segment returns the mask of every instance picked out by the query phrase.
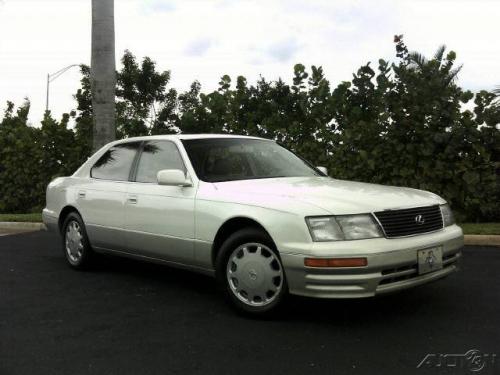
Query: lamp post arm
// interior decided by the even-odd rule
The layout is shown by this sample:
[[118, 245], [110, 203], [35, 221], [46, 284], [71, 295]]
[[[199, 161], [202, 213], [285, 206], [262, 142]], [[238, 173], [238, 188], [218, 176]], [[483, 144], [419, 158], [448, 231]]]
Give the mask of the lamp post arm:
[[50, 83], [52, 82], [63, 74], [70, 69], [74, 67], [79, 66], [79, 64], [73, 64], [63, 68], [56, 72], [51, 74], [47, 74], [47, 80], [46, 101], [46, 111], [50, 110], [49, 109], [49, 91]]

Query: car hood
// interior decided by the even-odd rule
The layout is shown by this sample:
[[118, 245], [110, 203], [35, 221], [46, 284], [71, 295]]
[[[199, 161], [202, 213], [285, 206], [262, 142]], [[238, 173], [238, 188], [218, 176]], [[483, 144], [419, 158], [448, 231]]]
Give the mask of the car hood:
[[[443, 199], [433, 193], [415, 189], [341, 180], [324, 177], [292, 177], [288, 178], [258, 179], [213, 183], [219, 195], [228, 201], [236, 201], [243, 197], [245, 202], [265, 206], [277, 204], [282, 205], [279, 209], [286, 210], [288, 205], [293, 204], [293, 201], [299, 201], [316, 207], [331, 214], [349, 214], [373, 212], [382, 210], [423, 206], [446, 203]], [[273, 197], [279, 198], [273, 203]]]

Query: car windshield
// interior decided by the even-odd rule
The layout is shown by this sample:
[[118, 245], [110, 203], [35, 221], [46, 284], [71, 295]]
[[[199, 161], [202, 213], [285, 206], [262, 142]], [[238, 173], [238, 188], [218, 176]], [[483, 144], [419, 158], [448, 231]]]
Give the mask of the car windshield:
[[197, 175], [202, 181], [213, 182], [284, 177], [321, 176], [321, 173], [290, 151], [272, 141], [246, 138], [209, 138], [201, 139], [182, 140], [185, 148]]

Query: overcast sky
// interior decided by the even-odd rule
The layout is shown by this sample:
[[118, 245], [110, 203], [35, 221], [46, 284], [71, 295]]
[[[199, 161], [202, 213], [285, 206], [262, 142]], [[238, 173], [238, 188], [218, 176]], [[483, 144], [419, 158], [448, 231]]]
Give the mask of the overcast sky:
[[[458, 62], [465, 64], [458, 81], [461, 85], [472, 90], [491, 89], [500, 84], [500, 30], [499, 25], [500, 1], [474, 0], [355, 1], [339, 0], [269, 0], [265, 1], [225, 0], [115, 0], [116, 48], [118, 62], [126, 48], [139, 57], [150, 56], [161, 70], [172, 70], [171, 86], [181, 91], [187, 89], [193, 80], [199, 80], [204, 90], [213, 90], [224, 73], [234, 78], [243, 74], [251, 84], [261, 75], [268, 79], [282, 78], [291, 83], [294, 63], [321, 65], [333, 85], [351, 78], [351, 74], [362, 64], [372, 61], [375, 66], [379, 58], [394, 59], [393, 35], [402, 33], [409, 48], [431, 56], [441, 43], [457, 52]], [[0, 110], [4, 110], [7, 99], [20, 104], [25, 96], [32, 102], [31, 122], [36, 123], [42, 118], [45, 105], [46, 75], [71, 64], [90, 63], [91, 0], [0, 0]], [[50, 108], [56, 117], [75, 108], [74, 94], [79, 86], [79, 69], [72, 69], [51, 84]]]

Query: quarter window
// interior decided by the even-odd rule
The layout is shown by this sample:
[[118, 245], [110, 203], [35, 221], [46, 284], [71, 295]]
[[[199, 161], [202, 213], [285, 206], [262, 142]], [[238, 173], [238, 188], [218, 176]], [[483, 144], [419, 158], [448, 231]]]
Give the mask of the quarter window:
[[144, 144], [143, 148], [137, 168], [136, 181], [140, 182], [157, 183], [157, 172], [164, 169], [176, 169], [181, 170], [185, 173], [186, 171], [184, 163], [176, 145], [172, 142], [168, 141], [149, 141]]
[[110, 148], [94, 165], [91, 170], [91, 177], [98, 179], [102, 179], [120, 181], [128, 181], [133, 162], [140, 145], [140, 142], [130, 142], [128, 143], [119, 144]]

